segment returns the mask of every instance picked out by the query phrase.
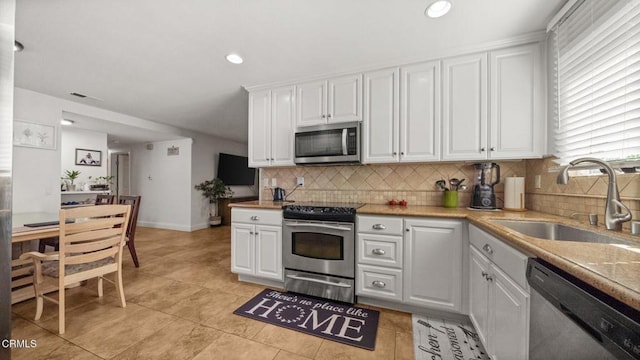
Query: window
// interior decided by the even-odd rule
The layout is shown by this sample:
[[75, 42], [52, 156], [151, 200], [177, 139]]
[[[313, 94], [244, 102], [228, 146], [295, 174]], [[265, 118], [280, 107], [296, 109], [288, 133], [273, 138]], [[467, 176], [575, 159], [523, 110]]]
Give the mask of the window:
[[554, 104], [552, 115], [555, 119], [554, 133], [555, 153], [562, 165], [576, 158], [587, 156], [610, 161], [635, 159], [640, 162], [640, 0], [605, 1], [599, 0], [585, 0], [575, 5], [550, 33], [550, 59], [549, 70], [555, 75], [549, 90]]

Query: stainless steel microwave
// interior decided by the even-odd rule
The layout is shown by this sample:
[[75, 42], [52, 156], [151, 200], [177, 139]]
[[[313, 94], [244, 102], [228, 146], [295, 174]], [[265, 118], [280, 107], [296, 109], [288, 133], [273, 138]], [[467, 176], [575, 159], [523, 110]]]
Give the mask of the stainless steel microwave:
[[360, 122], [342, 123], [313, 126], [297, 129], [295, 136], [295, 158], [294, 160], [296, 164], [316, 164], [339, 163], [359, 163], [361, 159], [360, 141], [361, 129]]

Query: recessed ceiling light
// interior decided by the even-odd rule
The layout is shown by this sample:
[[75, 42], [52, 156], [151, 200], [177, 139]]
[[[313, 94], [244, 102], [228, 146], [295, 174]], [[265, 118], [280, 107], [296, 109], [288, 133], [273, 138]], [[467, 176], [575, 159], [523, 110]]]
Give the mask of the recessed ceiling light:
[[439, 0], [430, 4], [427, 8], [425, 12], [426, 15], [431, 18], [437, 18], [443, 16], [449, 12], [452, 6], [451, 2], [447, 0]]
[[19, 41], [15, 40], [14, 41], [14, 52], [20, 52], [24, 50], [24, 46]]
[[243, 60], [242, 56], [241, 58], [238, 54], [231, 53], [226, 56], [226, 60], [234, 64], [242, 64], [244, 60]]
[[74, 124], [74, 121], [72, 120], [65, 119], [61, 119], [61, 125], [69, 126]]

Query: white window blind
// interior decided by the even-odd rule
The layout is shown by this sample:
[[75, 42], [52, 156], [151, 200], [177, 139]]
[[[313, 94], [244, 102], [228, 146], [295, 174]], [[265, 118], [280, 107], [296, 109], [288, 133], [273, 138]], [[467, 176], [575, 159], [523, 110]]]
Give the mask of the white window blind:
[[565, 19], [553, 29], [551, 36], [551, 49], [555, 54], [548, 71], [555, 71], [555, 82], [549, 89], [554, 98], [556, 107], [552, 113], [556, 118], [554, 135], [555, 153], [562, 165], [578, 157], [588, 156], [608, 160], [620, 160], [640, 157], [640, 0], [585, 0]]

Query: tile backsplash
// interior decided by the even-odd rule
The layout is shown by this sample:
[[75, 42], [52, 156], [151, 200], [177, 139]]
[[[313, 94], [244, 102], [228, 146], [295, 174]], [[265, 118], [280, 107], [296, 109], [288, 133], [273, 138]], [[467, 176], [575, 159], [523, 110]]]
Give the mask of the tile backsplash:
[[[435, 188], [435, 182], [440, 179], [465, 178], [470, 190], [459, 192], [459, 207], [467, 207], [470, 203], [470, 191], [473, 184], [474, 167], [472, 163], [464, 162], [449, 163], [313, 166], [303, 166], [280, 168], [265, 168], [260, 170], [260, 198], [266, 200], [272, 197], [270, 189], [262, 183], [266, 178], [270, 183], [275, 177], [278, 186], [287, 190], [289, 200], [310, 201], [357, 202], [375, 204], [383, 204], [392, 199], [405, 200], [411, 205], [440, 206], [442, 202], [442, 193]], [[503, 186], [504, 178], [508, 176], [525, 176], [526, 206], [529, 209], [562, 216], [569, 216], [575, 212], [596, 213], [603, 219], [607, 186], [607, 175], [572, 177], [567, 185], [556, 185], [557, 172], [549, 172], [549, 168], [558, 166], [550, 158], [542, 159], [515, 161], [500, 161], [502, 179], [500, 184], [496, 185], [496, 195], [498, 199], [498, 206], [502, 207]], [[621, 199], [632, 211], [633, 219], [640, 219], [640, 174], [618, 174], [618, 182]], [[304, 177], [305, 185], [292, 193], [295, 186], [297, 177]], [[540, 189], [535, 188], [535, 175], [540, 175], [541, 185]], [[623, 227], [628, 228], [630, 223], [625, 223]]]
[[[470, 190], [459, 192], [459, 207], [467, 207], [470, 203], [470, 192], [473, 181], [474, 168], [473, 163], [457, 162], [453, 163], [360, 165], [318, 166], [304, 166], [281, 168], [265, 168], [261, 170], [261, 199], [271, 199], [271, 191], [263, 186], [264, 179], [269, 179], [270, 185], [273, 178], [277, 179], [277, 186], [284, 188], [287, 192], [289, 200], [308, 201], [357, 202], [375, 204], [383, 204], [392, 199], [405, 200], [411, 205], [439, 206], [442, 202], [442, 192], [436, 189], [435, 182], [441, 179], [447, 180], [453, 178], [464, 179]], [[524, 176], [526, 165], [524, 161], [500, 162], [502, 176]], [[305, 180], [305, 185], [291, 193], [296, 183], [296, 178], [302, 176]], [[502, 198], [503, 183], [496, 185], [497, 198]], [[503, 203], [499, 200], [499, 207]]]

